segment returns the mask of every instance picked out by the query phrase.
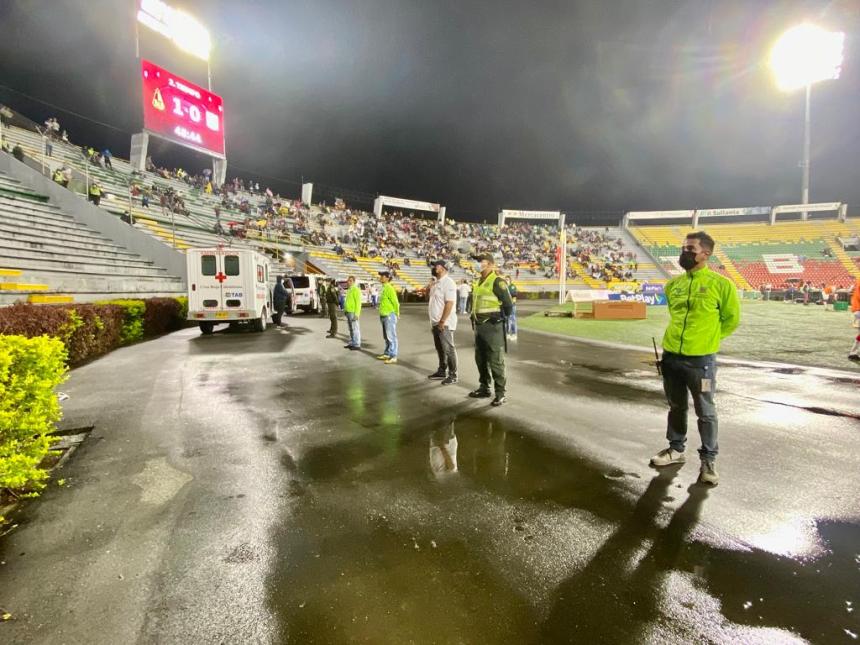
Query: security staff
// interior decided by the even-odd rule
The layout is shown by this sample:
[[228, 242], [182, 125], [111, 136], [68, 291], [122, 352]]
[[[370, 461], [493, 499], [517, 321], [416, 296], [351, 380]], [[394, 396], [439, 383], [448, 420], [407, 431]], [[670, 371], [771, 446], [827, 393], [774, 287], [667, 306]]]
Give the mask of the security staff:
[[670, 446], [652, 457], [650, 464], [657, 467], [683, 464], [687, 430], [688, 392], [692, 395], [701, 441], [699, 452], [701, 463], [699, 483], [718, 485], [718, 475], [714, 464], [718, 451], [718, 425], [714, 396], [716, 389], [716, 357], [721, 341], [735, 331], [740, 321], [740, 306], [736, 288], [732, 281], [706, 267], [716, 242], [705, 232], [695, 232], [687, 235], [678, 261], [685, 273], [668, 281], [664, 288], [670, 317], [663, 339], [663, 355], [660, 363], [664, 389], [670, 407], [667, 423], [667, 439]]
[[334, 279], [329, 279], [324, 289], [324, 297], [326, 302], [328, 314], [330, 321], [330, 328], [326, 338], [335, 338], [338, 331], [338, 322], [337, 318], [339, 295], [339, 291]]
[[490, 388], [491, 380], [494, 385], [495, 395], [491, 404], [495, 406], [502, 406], [506, 401], [506, 381], [504, 357], [505, 341], [505, 321], [512, 311], [512, 302], [506, 283], [495, 273], [495, 262], [492, 254], [487, 253], [474, 257], [480, 264], [481, 276], [474, 282], [472, 293], [472, 319], [475, 332], [475, 358], [480, 377], [480, 387], [468, 394], [473, 398], [487, 398], [491, 396]]
[[96, 206], [99, 206], [101, 197], [103, 192], [101, 187], [97, 182], [93, 182], [90, 187], [88, 192], [89, 196], [89, 200]]
[[316, 287], [319, 305], [319, 316], [323, 318], [327, 316], [327, 310], [326, 287], [324, 279], [318, 279]]

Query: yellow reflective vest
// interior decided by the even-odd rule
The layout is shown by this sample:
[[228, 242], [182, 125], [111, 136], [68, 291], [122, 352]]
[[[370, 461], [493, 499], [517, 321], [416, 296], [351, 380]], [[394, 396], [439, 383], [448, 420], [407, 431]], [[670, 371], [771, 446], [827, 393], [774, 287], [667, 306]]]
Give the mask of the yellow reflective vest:
[[473, 285], [472, 298], [472, 311], [473, 315], [481, 315], [496, 314], [500, 313], [502, 303], [495, 294], [493, 290], [495, 282], [498, 277], [496, 273], [492, 270], [483, 281], [479, 278]]

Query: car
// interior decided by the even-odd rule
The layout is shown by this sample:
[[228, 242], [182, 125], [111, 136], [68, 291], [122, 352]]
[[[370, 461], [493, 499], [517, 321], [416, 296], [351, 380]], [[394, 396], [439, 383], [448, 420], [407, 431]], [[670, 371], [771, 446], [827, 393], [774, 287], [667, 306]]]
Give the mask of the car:
[[317, 313], [320, 309], [320, 304], [318, 291], [318, 287], [320, 280], [325, 279], [324, 275], [309, 274], [305, 275], [290, 275], [286, 276], [292, 281], [295, 293], [295, 297], [292, 306], [293, 311], [300, 310], [310, 313]]

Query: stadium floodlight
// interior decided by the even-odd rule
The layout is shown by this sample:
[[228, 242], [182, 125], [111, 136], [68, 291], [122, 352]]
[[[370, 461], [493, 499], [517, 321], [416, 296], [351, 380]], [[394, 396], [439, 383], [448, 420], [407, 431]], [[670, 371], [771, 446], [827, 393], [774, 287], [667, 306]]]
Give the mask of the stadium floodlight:
[[[778, 39], [771, 50], [769, 63], [778, 87], [784, 91], [791, 91], [805, 87], [805, 120], [803, 153], [802, 204], [809, 204], [810, 162], [810, 120], [811, 88], [814, 83], [826, 80], [834, 80], [839, 78], [842, 66], [845, 35], [841, 32], [831, 32], [812, 24], [804, 23], [788, 30]], [[804, 212], [801, 217], [806, 220], [808, 213]]]
[[137, 18], [139, 22], [168, 38], [182, 50], [208, 62], [211, 48], [211, 39], [208, 30], [192, 16], [185, 12], [174, 8], [168, 5], [161, 0], [141, 0]]
[[845, 36], [843, 32], [831, 32], [812, 24], [804, 23], [788, 30], [776, 41], [770, 53], [770, 66], [779, 88], [788, 91], [799, 89], [820, 81], [838, 79], [841, 73]]

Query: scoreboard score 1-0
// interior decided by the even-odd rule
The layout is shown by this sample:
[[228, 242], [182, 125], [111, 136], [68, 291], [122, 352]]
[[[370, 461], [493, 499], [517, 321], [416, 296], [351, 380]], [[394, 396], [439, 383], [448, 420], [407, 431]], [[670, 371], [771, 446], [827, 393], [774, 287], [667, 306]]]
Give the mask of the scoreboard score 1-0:
[[224, 114], [222, 98], [146, 60], [142, 60], [142, 69], [144, 129], [156, 135], [220, 158], [225, 158]]

